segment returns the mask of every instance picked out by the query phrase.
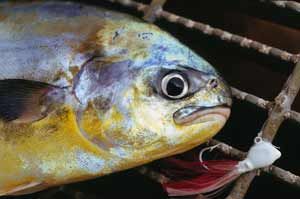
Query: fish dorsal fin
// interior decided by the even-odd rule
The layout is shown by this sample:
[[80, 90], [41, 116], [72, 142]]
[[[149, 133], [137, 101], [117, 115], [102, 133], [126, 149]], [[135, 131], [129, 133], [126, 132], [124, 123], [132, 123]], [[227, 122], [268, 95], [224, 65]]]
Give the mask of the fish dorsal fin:
[[41, 82], [28, 80], [18, 79], [6, 79], [4, 80], [0, 80], [0, 120], [7, 122], [22, 123], [33, 122], [41, 119], [45, 117], [52, 110], [55, 105], [64, 101], [65, 97], [65, 89], [56, 86]]

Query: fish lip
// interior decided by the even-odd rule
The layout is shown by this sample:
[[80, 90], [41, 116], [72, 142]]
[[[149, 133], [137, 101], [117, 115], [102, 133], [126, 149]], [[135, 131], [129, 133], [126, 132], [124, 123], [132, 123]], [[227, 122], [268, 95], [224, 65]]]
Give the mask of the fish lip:
[[229, 117], [231, 111], [230, 106], [226, 105], [228, 104], [222, 104], [224, 105], [219, 105], [211, 107], [192, 106], [188, 106], [180, 109], [173, 114], [173, 118], [175, 123], [179, 125], [189, 125], [208, 122], [211, 121], [215, 121], [218, 119], [225, 123]]

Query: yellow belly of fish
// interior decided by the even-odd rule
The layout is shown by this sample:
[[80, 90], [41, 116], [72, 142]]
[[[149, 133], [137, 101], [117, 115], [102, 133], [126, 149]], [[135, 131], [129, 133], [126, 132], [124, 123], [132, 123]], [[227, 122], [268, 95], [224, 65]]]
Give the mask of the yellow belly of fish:
[[43, 120], [30, 124], [16, 124], [0, 123], [0, 195], [4, 195], [11, 194], [35, 187], [45, 188], [59, 184], [64, 184], [70, 182], [83, 180], [95, 175], [99, 176], [106, 173], [110, 173], [112, 169], [116, 169], [111, 161], [106, 152], [100, 150], [94, 145], [86, 140], [81, 134], [76, 124], [76, 119], [74, 113], [70, 107], [64, 107]]

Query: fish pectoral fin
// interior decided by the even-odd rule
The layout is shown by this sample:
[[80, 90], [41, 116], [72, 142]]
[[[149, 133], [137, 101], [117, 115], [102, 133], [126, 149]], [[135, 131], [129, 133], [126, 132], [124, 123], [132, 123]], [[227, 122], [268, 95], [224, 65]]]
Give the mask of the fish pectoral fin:
[[45, 83], [36, 81], [25, 80], [21, 79], [8, 79], [4, 80], [0, 80], [0, 120], [3, 120], [5, 122], [24, 123], [33, 122], [41, 119], [47, 116], [47, 114], [53, 110], [57, 105], [63, 103], [65, 100], [65, 88], [62, 88]]
[[43, 184], [40, 182], [29, 182], [31, 183], [22, 184], [15, 187], [11, 189], [7, 190], [0, 190], [0, 198], [1, 196], [14, 195], [21, 195], [19, 194], [24, 192], [23, 191], [37, 187], [38, 187]]

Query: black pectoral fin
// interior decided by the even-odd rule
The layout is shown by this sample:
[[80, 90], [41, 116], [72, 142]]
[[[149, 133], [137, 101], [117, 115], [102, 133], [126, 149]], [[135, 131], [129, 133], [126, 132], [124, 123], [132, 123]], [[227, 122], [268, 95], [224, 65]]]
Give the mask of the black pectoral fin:
[[49, 111], [55, 101], [64, 101], [64, 89], [45, 83], [41, 82], [27, 80], [17, 79], [8, 79], [6, 80], [0, 80], [0, 120], [7, 122], [24, 123], [36, 121], [41, 119], [45, 117]]

